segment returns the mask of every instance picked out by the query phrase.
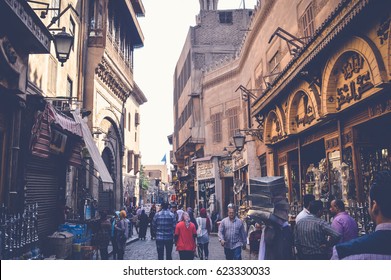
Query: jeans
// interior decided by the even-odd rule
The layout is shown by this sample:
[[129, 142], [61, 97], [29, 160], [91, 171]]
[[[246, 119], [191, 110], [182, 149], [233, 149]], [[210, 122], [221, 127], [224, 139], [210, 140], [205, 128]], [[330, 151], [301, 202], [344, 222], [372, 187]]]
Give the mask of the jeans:
[[201, 260], [204, 259], [208, 259], [209, 252], [208, 247], [209, 243], [204, 243], [206, 244], [198, 244], [198, 251], [199, 257]]
[[156, 240], [157, 251], [158, 255], [158, 260], [164, 260], [164, 249], [166, 249], [166, 260], [172, 260], [172, 256], [173, 240], [171, 239], [169, 240]]
[[241, 246], [239, 246], [233, 249], [225, 248], [224, 247], [224, 252], [227, 260], [241, 260], [241, 250], [242, 250]]

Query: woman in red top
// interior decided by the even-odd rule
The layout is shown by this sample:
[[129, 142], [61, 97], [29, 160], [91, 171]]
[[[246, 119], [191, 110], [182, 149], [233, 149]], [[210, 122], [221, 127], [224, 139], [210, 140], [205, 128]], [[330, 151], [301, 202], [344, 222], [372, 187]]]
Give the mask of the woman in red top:
[[176, 225], [175, 232], [175, 244], [181, 260], [194, 260], [194, 254], [196, 247], [196, 242], [195, 242], [197, 235], [195, 226], [190, 220], [189, 214], [185, 211], [182, 215], [182, 220]]

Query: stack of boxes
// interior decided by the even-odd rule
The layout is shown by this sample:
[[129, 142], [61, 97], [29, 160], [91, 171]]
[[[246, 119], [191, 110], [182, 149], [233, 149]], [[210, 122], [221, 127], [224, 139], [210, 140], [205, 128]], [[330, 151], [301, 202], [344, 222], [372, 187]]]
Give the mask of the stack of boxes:
[[259, 177], [250, 179], [250, 199], [252, 202], [251, 206], [247, 214], [251, 219], [257, 220], [274, 222], [281, 225], [288, 220], [288, 214], [290, 207], [286, 195], [288, 190], [286, 187], [284, 177], [277, 176], [279, 177]]

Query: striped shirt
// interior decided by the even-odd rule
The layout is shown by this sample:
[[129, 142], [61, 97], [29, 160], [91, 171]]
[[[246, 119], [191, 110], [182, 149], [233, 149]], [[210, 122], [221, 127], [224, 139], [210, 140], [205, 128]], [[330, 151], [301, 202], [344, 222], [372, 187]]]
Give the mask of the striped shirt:
[[245, 231], [244, 226], [241, 220], [235, 217], [236, 218], [232, 221], [227, 217], [222, 220], [220, 225], [219, 227], [218, 236], [220, 240], [224, 240], [226, 242], [225, 243], [224, 247], [230, 249], [234, 249], [247, 243], [247, 236]]
[[[299, 221], [296, 226], [295, 235], [295, 245], [297, 249], [301, 254], [310, 255], [318, 255], [327, 254], [329, 249], [326, 245], [330, 245], [331, 246], [337, 243], [341, 236], [338, 232], [333, 229], [327, 222], [311, 214]], [[331, 245], [328, 240], [328, 236], [332, 238]]]
[[156, 234], [156, 240], [173, 240], [174, 236], [174, 232], [176, 225], [176, 220], [174, 214], [170, 212], [172, 211], [166, 210], [162, 210], [155, 214], [155, 215], [153, 219], [153, 226], [155, 230]]

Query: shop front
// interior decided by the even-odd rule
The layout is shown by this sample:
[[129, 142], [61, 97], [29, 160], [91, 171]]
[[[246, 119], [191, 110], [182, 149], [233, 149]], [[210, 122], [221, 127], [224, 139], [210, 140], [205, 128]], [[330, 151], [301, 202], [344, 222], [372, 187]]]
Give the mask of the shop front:
[[197, 203], [198, 209], [205, 208], [210, 215], [215, 211], [218, 210], [218, 204], [222, 202], [221, 181], [218, 175], [218, 157], [208, 157], [201, 158], [193, 160], [196, 164], [196, 177], [198, 189]]
[[[284, 176], [289, 191], [288, 198], [291, 204], [291, 215], [295, 216], [301, 209], [302, 195], [311, 194], [323, 201], [326, 209], [331, 199], [337, 198], [342, 199], [354, 218], [358, 221], [362, 232], [370, 231], [367, 204], [370, 186], [377, 172], [390, 168], [390, 134], [389, 129], [391, 122], [390, 76], [386, 70], [391, 67], [388, 49], [391, 44], [388, 38], [389, 29], [384, 30], [384, 22], [371, 21], [355, 35], [333, 37], [331, 30], [322, 30], [312, 42], [319, 52], [314, 56], [308, 47], [296, 58], [295, 63], [286, 68], [276, 83], [280, 86], [273, 96], [266, 94], [268, 101], [254, 107], [258, 108], [254, 115], [265, 117], [264, 142], [271, 152], [275, 175]], [[381, 10], [381, 6], [374, 6], [366, 13], [378, 13], [387, 18], [386, 12]], [[323, 51], [323, 45], [315, 45], [322, 40], [330, 40], [330, 47]], [[364, 12], [361, 16], [357, 16], [356, 22], [366, 16]], [[305, 61], [305, 67], [300, 63]], [[325, 218], [329, 218], [325, 211]], [[387, 36], [383, 37], [386, 30]]]
[[220, 159], [219, 163], [220, 171], [219, 170], [220, 177], [222, 181], [222, 199], [221, 204], [219, 210], [220, 217], [224, 217], [227, 216], [227, 208], [226, 206], [230, 203], [234, 203], [234, 195], [233, 188], [234, 184], [233, 175], [234, 177], [232, 158], [230, 157], [228, 158], [224, 158]]
[[237, 210], [237, 213], [240, 218], [244, 219], [249, 206], [248, 194], [249, 173], [249, 169], [248, 171], [249, 166], [246, 149], [238, 151], [232, 154], [233, 172], [234, 175], [233, 180], [233, 185], [232, 189], [233, 195], [233, 202]]

